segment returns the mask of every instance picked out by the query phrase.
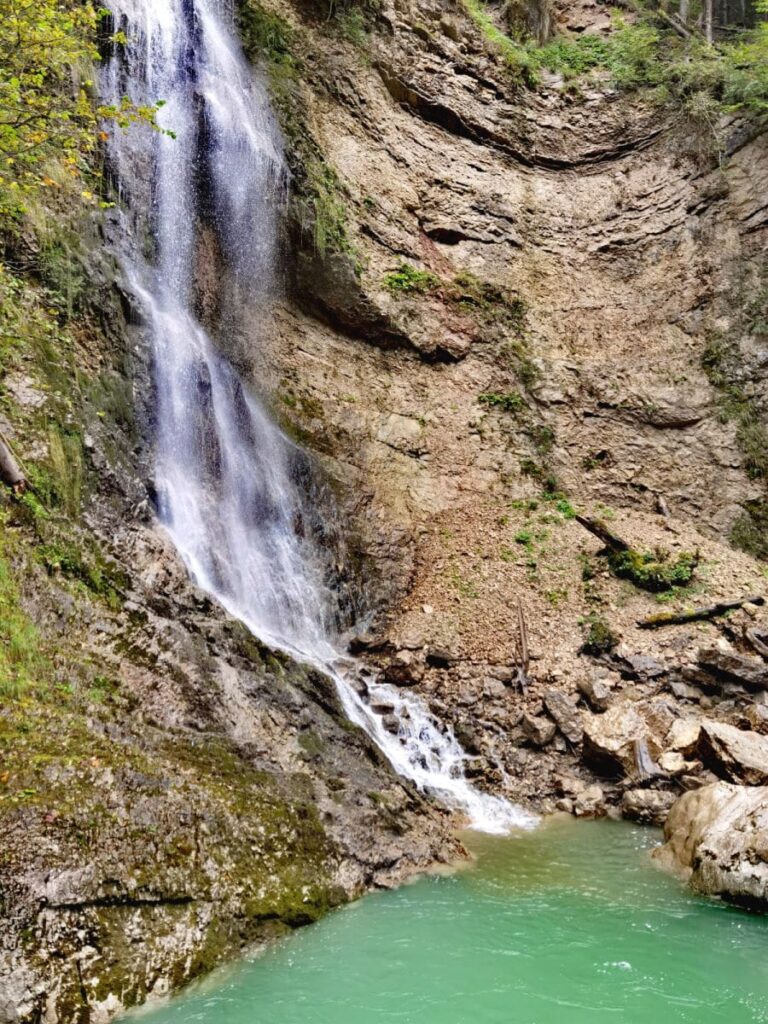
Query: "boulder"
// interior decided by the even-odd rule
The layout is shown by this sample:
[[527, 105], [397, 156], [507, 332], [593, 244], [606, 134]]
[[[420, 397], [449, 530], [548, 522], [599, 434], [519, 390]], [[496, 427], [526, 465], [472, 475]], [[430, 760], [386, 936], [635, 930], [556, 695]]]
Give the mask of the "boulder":
[[698, 686], [688, 681], [683, 677], [678, 677], [674, 676], [669, 679], [668, 686], [673, 695], [680, 700], [685, 700], [695, 702], [699, 702], [705, 695], [702, 689]]
[[403, 650], [397, 653], [384, 670], [384, 678], [388, 684], [400, 687], [406, 687], [415, 685], [421, 680], [423, 673], [422, 668], [411, 652]]
[[614, 657], [618, 669], [624, 674], [642, 681], [649, 681], [659, 677], [666, 672], [665, 666], [657, 660], [645, 655], [623, 653], [620, 648]]
[[722, 778], [732, 782], [740, 782], [750, 786], [762, 786], [768, 784], [768, 738], [752, 731], [744, 731], [726, 723], [707, 721], [702, 723], [699, 744], [699, 753], [703, 762]]
[[574, 797], [579, 795], [584, 792], [588, 784], [582, 779], [573, 776], [558, 774], [554, 774], [553, 779], [558, 793], [566, 797]]
[[615, 704], [604, 714], [588, 714], [584, 716], [584, 743], [583, 756], [586, 763], [595, 770], [609, 777], [626, 775], [647, 778], [658, 772], [657, 759], [666, 747], [666, 738], [676, 720], [668, 702], [661, 700], [648, 701], [624, 701]]
[[598, 712], [603, 712], [607, 710], [613, 696], [613, 684], [607, 676], [595, 674], [584, 678], [580, 679], [577, 685], [580, 692], [585, 698], [593, 711]]
[[672, 776], [682, 775], [691, 769], [691, 764], [685, 760], [682, 754], [677, 751], [669, 750], [662, 753], [658, 760], [659, 767], [665, 775]]
[[665, 845], [655, 851], [653, 856], [661, 866], [686, 878], [695, 891], [716, 896], [751, 909], [764, 911], [768, 909], [768, 787], [745, 787], [719, 782], [686, 793], [675, 802], [665, 824]]
[[660, 826], [664, 824], [670, 809], [677, 799], [676, 793], [650, 789], [630, 789], [623, 794], [621, 805], [621, 810], [624, 817], [642, 824]]
[[606, 810], [603, 790], [598, 784], [594, 784], [585, 788], [576, 798], [573, 805], [573, 813], [578, 817], [592, 817], [603, 816]]
[[353, 635], [349, 641], [349, 652], [356, 655], [366, 652], [383, 650], [388, 644], [387, 638], [368, 632], [364, 632]]
[[525, 737], [529, 740], [531, 744], [537, 747], [543, 747], [551, 743], [554, 738], [556, 730], [556, 726], [551, 720], [544, 717], [530, 715], [526, 713], [522, 719], [522, 727]]
[[672, 723], [666, 738], [665, 747], [672, 752], [679, 753], [685, 757], [692, 757], [698, 749], [701, 724], [700, 719], [678, 719]]
[[583, 728], [581, 720], [581, 715], [573, 699], [569, 697], [561, 691], [552, 689], [544, 693], [543, 702], [546, 710], [555, 722], [562, 735], [573, 745], [581, 743], [583, 735]]
[[768, 689], [768, 664], [760, 659], [742, 656], [734, 651], [728, 651], [715, 647], [700, 650], [698, 654], [698, 664], [707, 671], [742, 685], [745, 689], [756, 691]]

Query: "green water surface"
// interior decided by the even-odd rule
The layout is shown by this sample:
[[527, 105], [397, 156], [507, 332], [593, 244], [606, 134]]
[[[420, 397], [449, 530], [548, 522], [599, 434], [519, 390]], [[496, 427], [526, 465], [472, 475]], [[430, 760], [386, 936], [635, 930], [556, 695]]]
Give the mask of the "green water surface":
[[768, 921], [692, 895], [651, 865], [650, 852], [659, 834], [618, 823], [556, 820], [533, 832], [509, 839], [470, 839], [479, 859], [474, 867], [449, 876], [425, 878], [393, 892], [373, 894], [296, 933], [258, 957], [232, 968], [164, 1007], [142, 1015], [143, 1024], [507, 1024], [635, 1024], [768, 1022]]

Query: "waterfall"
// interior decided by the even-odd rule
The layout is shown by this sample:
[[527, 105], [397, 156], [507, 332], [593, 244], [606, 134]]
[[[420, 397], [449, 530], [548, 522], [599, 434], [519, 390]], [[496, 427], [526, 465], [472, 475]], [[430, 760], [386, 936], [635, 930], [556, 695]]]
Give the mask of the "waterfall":
[[[355, 686], [356, 666], [337, 649], [338, 597], [329, 583], [328, 554], [316, 537], [317, 511], [301, 476], [307, 457], [276, 426], [213, 341], [198, 312], [197, 261], [202, 231], [214, 238], [224, 286], [219, 332], [248, 333], [273, 294], [279, 216], [286, 180], [280, 137], [266, 95], [239, 48], [227, 0], [114, 0], [112, 17], [128, 39], [106, 64], [103, 89], [114, 103], [127, 94], [138, 103], [164, 102], [159, 119], [167, 135], [142, 127], [114, 133], [109, 147], [132, 241], [126, 272], [144, 314], [152, 342], [156, 412], [156, 486], [159, 516], [195, 581], [263, 641], [321, 669], [333, 678], [348, 716], [370, 734], [399, 772], [466, 815], [475, 827], [495, 832], [530, 823], [527, 815], [504, 800], [479, 793], [464, 778], [465, 755], [451, 731], [439, 723], [416, 698], [371, 679], [365, 687]], [[398, 736], [388, 732], [371, 705], [393, 705], [399, 722]]]

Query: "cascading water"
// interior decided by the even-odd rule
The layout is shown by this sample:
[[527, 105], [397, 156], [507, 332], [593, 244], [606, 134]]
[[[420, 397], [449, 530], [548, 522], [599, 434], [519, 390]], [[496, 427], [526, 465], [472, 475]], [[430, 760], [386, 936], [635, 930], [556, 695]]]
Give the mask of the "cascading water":
[[[145, 313], [152, 339], [156, 398], [157, 486], [159, 515], [195, 581], [266, 642], [317, 666], [334, 678], [348, 716], [368, 731], [398, 771], [467, 815], [474, 826], [495, 833], [531, 823], [527, 815], [504, 800], [479, 793], [464, 778], [465, 755], [456, 740], [415, 698], [373, 680], [364, 699], [349, 680], [353, 669], [334, 646], [339, 601], [327, 583], [327, 552], [313, 539], [311, 499], [299, 483], [303, 454], [274, 424], [214, 344], [195, 313], [197, 252], [201, 230], [214, 234], [230, 314], [221, 330], [239, 331], [237, 319], [264, 309], [272, 291], [278, 220], [286, 178], [278, 132], [271, 117], [267, 97], [247, 65], [236, 40], [227, 0], [115, 0], [112, 7], [117, 25], [129, 39], [104, 70], [105, 89], [115, 102], [125, 95], [140, 103], [163, 100], [160, 122], [174, 136], [139, 130], [115, 135], [110, 146], [118, 181], [134, 224], [133, 253], [127, 267], [130, 283]], [[389, 733], [368, 704], [393, 704], [400, 724], [398, 736]], [[142, 257], [137, 239], [148, 230], [154, 241], [152, 257]]]

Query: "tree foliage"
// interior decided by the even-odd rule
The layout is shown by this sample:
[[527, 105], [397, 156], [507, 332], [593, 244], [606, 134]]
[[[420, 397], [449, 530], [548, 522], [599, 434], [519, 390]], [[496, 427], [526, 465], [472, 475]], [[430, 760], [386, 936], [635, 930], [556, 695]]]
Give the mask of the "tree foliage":
[[738, 110], [764, 116], [768, 108], [768, 0], [756, 0], [755, 9], [758, 19], [755, 27], [729, 33], [727, 40], [709, 41], [693, 22], [682, 36], [670, 26], [670, 18], [650, 1], [644, 8], [638, 4], [633, 21], [616, 13], [612, 31], [606, 35], [561, 35], [543, 46], [510, 38], [497, 27], [483, 0], [464, 0], [467, 10], [491, 43], [495, 45], [516, 77], [535, 87], [543, 70], [561, 74], [567, 79], [574, 80], [591, 73], [600, 73], [620, 89], [648, 89], [659, 101], [676, 103], [693, 116], [714, 126], [721, 113]]
[[[23, 210], [26, 198], [42, 189], [59, 189], [87, 174], [90, 158], [96, 149], [105, 119], [124, 127], [139, 119], [153, 123], [157, 107], [135, 107], [127, 98], [117, 107], [98, 104], [93, 71], [99, 60], [98, 33], [109, 12], [81, 0], [0, 0], [0, 215]], [[91, 193], [83, 189], [84, 198], [92, 199]]]

